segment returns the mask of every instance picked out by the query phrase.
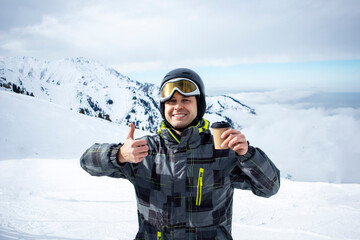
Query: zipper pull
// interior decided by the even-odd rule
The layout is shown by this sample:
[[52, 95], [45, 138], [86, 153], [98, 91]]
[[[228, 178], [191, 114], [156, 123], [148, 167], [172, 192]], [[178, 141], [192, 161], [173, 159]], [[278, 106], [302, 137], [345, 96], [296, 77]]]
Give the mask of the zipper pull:
[[198, 181], [197, 188], [196, 205], [196, 206], [200, 206], [201, 204], [201, 197], [202, 193], [203, 179], [204, 169], [202, 168], [200, 168], [199, 171]]

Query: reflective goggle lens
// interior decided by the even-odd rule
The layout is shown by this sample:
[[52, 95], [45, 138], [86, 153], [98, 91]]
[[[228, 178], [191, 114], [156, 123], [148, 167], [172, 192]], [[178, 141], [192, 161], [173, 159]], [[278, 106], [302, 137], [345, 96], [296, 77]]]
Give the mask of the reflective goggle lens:
[[196, 84], [190, 80], [184, 79], [174, 79], [176, 80], [171, 80], [165, 83], [162, 88], [161, 91], [161, 101], [165, 101], [169, 99], [171, 97], [175, 90], [177, 90], [182, 94], [186, 96], [197, 95], [201, 94]]

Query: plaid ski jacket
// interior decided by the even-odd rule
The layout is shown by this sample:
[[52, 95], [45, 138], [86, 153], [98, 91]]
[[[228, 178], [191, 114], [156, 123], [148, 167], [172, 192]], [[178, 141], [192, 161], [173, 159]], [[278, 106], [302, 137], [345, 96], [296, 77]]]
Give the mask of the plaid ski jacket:
[[97, 176], [105, 176], [128, 179], [134, 185], [138, 203], [138, 212], [139, 230], [135, 239], [158, 240], [196, 240], [231, 239], [231, 228], [233, 197], [234, 188], [251, 190], [254, 194], [264, 197], [270, 197], [278, 191], [280, 184], [280, 172], [261, 149], [249, 146], [249, 152], [243, 156], [238, 156], [233, 150], [215, 150], [212, 136], [208, 128], [209, 122], [203, 119], [198, 126], [189, 128], [184, 131], [179, 139], [163, 124], [157, 135], [144, 137], [149, 147], [149, 154], [143, 161], [137, 164], [126, 163], [118, 164], [116, 157], [121, 144], [94, 144], [83, 155], [80, 161], [82, 168], [92, 175]]

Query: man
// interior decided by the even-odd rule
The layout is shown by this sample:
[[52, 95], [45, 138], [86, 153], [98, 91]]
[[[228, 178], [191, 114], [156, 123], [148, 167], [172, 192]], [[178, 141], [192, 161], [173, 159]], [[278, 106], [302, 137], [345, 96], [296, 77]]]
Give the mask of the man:
[[280, 172], [261, 149], [250, 146], [241, 132], [234, 129], [230, 129], [221, 134], [224, 139], [223, 146], [229, 146], [227, 150], [215, 150], [211, 133], [208, 128], [210, 123], [203, 118], [206, 107], [204, 85], [198, 74], [189, 69], [180, 68], [169, 72], [164, 78], [161, 84], [161, 95], [160, 108], [163, 119], [162, 125], [157, 135], [144, 137], [140, 139], [134, 140], [135, 126], [131, 124], [130, 131], [125, 142], [121, 144], [95, 144], [84, 153], [81, 159], [81, 166], [93, 176], [107, 176], [128, 179], [134, 186], [138, 203], [138, 211], [139, 229], [135, 239], [172, 239], [176, 240], [211, 239], [232, 239], [231, 234], [232, 206], [234, 188], [248, 189], [258, 196], [269, 197], [278, 191], [280, 184]]

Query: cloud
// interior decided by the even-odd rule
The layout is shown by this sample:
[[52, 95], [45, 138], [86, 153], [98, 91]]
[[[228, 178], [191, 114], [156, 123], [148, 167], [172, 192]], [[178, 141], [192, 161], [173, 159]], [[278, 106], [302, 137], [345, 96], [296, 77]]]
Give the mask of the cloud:
[[0, 55], [20, 55], [27, 53], [44, 58], [62, 58], [72, 56], [83, 56], [97, 59], [105, 63], [137, 71], [145, 65], [162, 68], [174, 65], [201, 66], [228, 66], [246, 63], [309, 61], [344, 59], [360, 59], [360, 32], [354, 30], [360, 28], [359, 2], [354, 0], [345, 2], [336, 0], [316, 2], [310, 1], [242, 1], [156, 1], [150, 0], [138, 2], [130, 1], [107, 1], [57, 1], [53, 2], [41, 1], [17, 1], [3, 5], [9, 10], [16, 10], [14, 15], [6, 14], [2, 18], [7, 24], [1, 24]]
[[243, 103], [255, 108], [257, 115], [232, 115], [232, 120], [242, 123], [243, 128], [242, 132], [246, 135], [251, 144], [264, 150], [280, 169], [283, 177], [291, 175], [294, 180], [309, 181], [352, 182], [359, 182], [359, 175], [355, 169], [359, 169], [360, 151], [357, 145], [360, 140], [360, 115], [359, 108], [340, 108], [336, 107], [326, 108], [314, 106], [303, 108], [301, 100], [310, 96], [311, 92], [281, 91], [273, 91], [269, 92], [245, 93], [234, 96]]

